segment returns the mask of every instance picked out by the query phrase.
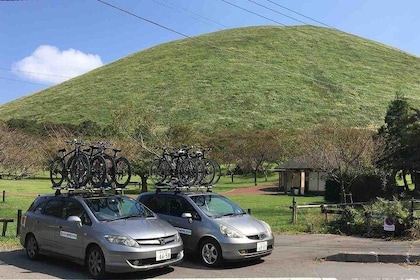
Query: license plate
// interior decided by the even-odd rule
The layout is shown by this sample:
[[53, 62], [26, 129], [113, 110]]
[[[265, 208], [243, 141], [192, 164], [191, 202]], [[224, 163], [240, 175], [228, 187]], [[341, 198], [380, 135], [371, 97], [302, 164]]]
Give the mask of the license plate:
[[171, 258], [171, 250], [169, 249], [164, 250], [156, 251], [156, 261], [158, 261], [167, 260]]
[[267, 241], [262, 241], [264, 242], [258, 242], [257, 245], [257, 252], [262, 251], [268, 250], [267, 249]]

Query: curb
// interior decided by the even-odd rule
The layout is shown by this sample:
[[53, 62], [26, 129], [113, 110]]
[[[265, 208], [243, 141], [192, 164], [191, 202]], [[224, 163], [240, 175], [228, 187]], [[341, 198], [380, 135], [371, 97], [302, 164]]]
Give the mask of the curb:
[[420, 263], [420, 255], [416, 254], [388, 254], [372, 252], [365, 253], [365, 252], [358, 253], [356, 252], [342, 252], [327, 257], [323, 259], [327, 261], [349, 262], [372, 263], [401, 263], [416, 264]]

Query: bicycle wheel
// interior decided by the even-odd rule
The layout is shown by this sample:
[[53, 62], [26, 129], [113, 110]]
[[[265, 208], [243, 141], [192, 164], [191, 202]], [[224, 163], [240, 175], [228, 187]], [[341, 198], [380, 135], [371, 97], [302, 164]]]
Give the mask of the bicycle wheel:
[[67, 172], [63, 158], [57, 157], [52, 162], [50, 166], [50, 179], [52, 183], [53, 187], [59, 187], [67, 176]]
[[197, 165], [192, 159], [188, 158], [187, 159], [183, 159], [179, 165], [178, 166], [177, 171], [178, 179], [182, 186], [192, 186], [197, 182], [198, 174], [198, 169]]
[[106, 163], [104, 157], [100, 156], [102, 155], [97, 155], [92, 158], [90, 165], [91, 163], [91, 175], [90, 180], [93, 188], [98, 188], [102, 186], [105, 180], [106, 172]]
[[213, 185], [217, 183], [220, 179], [222, 174], [220, 165], [217, 161], [213, 159], [209, 159], [214, 167], [214, 176], [212, 180], [213, 181], [210, 181], [209, 185]]
[[116, 170], [115, 175], [116, 186], [120, 188], [124, 188], [129, 182], [131, 177], [131, 167], [129, 161], [124, 157], [119, 157], [115, 162], [116, 166]]
[[170, 168], [169, 164], [165, 161], [160, 159], [156, 159], [150, 164], [149, 169], [149, 177], [153, 183], [153, 184], [158, 185], [162, 185], [165, 181], [169, 176], [170, 172]]
[[204, 167], [203, 175], [202, 179], [200, 183], [203, 185], [210, 185], [214, 179], [215, 175], [215, 167], [213, 163], [210, 159], [205, 158], [201, 160], [201, 161]]
[[70, 180], [73, 186], [76, 188], [85, 187], [88, 182], [90, 178], [91, 174], [90, 168], [90, 164], [89, 160], [87, 156], [83, 154], [81, 154], [72, 158], [72, 159], [69, 165], [70, 175]]
[[105, 160], [106, 166], [106, 170], [105, 179], [103, 183], [104, 187], [107, 188], [111, 187], [115, 181], [115, 176], [116, 170], [115, 161], [113, 157], [107, 154], [103, 154], [103, 156]]

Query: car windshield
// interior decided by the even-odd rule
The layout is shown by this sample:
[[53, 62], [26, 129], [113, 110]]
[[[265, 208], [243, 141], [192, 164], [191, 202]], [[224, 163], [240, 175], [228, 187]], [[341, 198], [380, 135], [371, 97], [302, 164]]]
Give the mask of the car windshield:
[[107, 221], [120, 219], [137, 218], [145, 218], [154, 217], [153, 212], [146, 207], [141, 203], [131, 198], [123, 196], [111, 196], [107, 197], [93, 197], [84, 199], [87, 205], [95, 216], [99, 221]]
[[233, 216], [245, 214], [245, 211], [240, 207], [225, 197], [219, 195], [209, 194], [203, 195], [195, 195], [190, 197], [195, 203], [206, 215], [210, 217], [217, 218], [225, 216]]

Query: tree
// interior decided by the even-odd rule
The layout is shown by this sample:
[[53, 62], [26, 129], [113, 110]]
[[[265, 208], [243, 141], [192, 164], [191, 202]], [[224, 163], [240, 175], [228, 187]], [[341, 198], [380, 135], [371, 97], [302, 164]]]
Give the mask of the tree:
[[270, 130], [260, 130], [256, 131], [248, 131], [242, 132], [237, 140], [238, 145], [235, 147], [237, 156], [240, 161], [243, 168], [249, 168], [253, 171], [254, 177], [254, 184], [257, 185], [257, 179], [258, 171], [261, 171], [264, 163], [273, 162], [278, 160], [280, 153], [280, 147], [279, 143], [277, 139], [278, 131]]
[[420, 114], [418, 110], [411, 108], [407, 100], [402, 93], [397, 92], [394, 100], [389, 105], [384, 120], [385, 124], [378, 130], [377, 136], [384, 144], [382, 148], [377, 151], [378, 156], [377, 165], [387, 171], [390, 177], [391, 187], [395, 185], [395, 179], [397, 174], [401, 172], [401, 176], [404, 182], [404, 189], [408, 191], [408, 185], [406, 178], [406, 174], [412, 174], [412, 177], [416, 177], [417, 170], [420, 170], [419, 161], [420, 157], [419, 152], [418, 142], [420, 138], [419, 131], [419, 125]]
[[41, 154], [42, 150], [39, 148], [41, 143], [37, 138], [26, 133], [21, 132], [19, 129], [13, 129], [4, 123], [0, 123], [0, 170], [7, 173], [15, 174], [18, 176], [30, 173], [40, 168], [42, 159]]
[[365, 173], [367, 169], [373, 169], [372, 161], [375, 144], [373, 138], [374, 132], [365, 129], [347, 128], [341, 126], [335, 123], [327, 123], [315, 128], [306, 135], [307, 139], [306, 153], [315, 167], [328, 173], [332, 179], [340, 183], [342, 197], [345, 198], [345, 193], [349, 193], [349, 188], [354, 180], [360, 175]]

